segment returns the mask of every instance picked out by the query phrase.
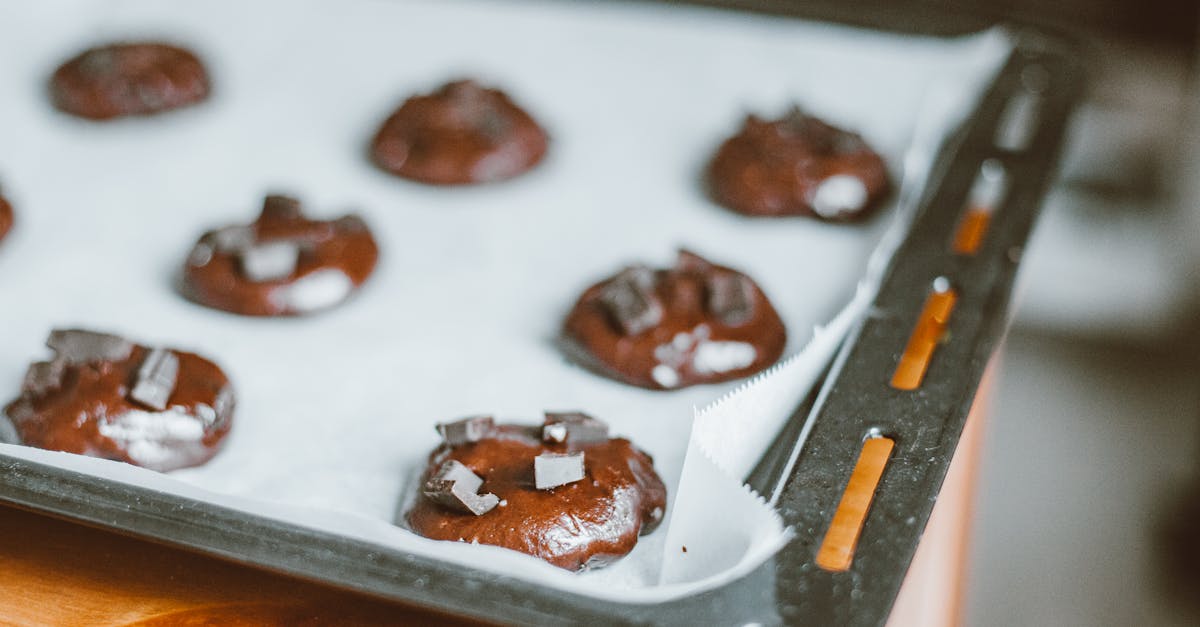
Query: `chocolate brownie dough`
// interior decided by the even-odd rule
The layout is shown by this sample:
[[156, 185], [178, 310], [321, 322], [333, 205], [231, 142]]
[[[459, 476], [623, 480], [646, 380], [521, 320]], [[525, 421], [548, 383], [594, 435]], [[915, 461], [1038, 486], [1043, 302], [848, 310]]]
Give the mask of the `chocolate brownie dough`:
[[681, 250], [672, 269], [654, 270], [638, 264], [586, 289], [566, 318], [563, 330], [564, 345], [572, 358], [602, 374], [630, 384], [653, 389], [674, 389], [702, 383], [714, 383], [744, 377], [772, 365], [781, 355], [787, 339], [784, 324], [766, 296], [749, 277], [733, 269], [714, 264], [689, 251]]
[[197, 355], [172, 349], [142, 346], [116, 336], [79, 330], [54, 330], [46, 343], [56, 353], [51, 361], [33, 363], [27, 371], [19, 397], [6, 406], [0, 424], [0, 439], [30, 446], [121, 461], [159, 471], [166, 471], [203, 464], [217, 453], [230, 429], [235, 401], [231, 384], [218, 366]]
[[162, 43], [115, 43], [89, 49], [67, 61], [56, 70], [50, 81], [51, 98], [57, 108], [67, 113], [94, 120], [103, 120], [126, 116], [154, 114], [198, 103], [208, 98], [210, 87], [208, 74], [200, 60], [188, 50]]
[[708, 172], [710, 191], [717, 202], [740, 213], [755, 216], [807, 215], [827, 220], [851, 220], [866, 215], [888, 191], [889, 183], [884, 162], [857, 134], [842, 130], [805, 114], [797, 108], [781, 118], [770, 122], [753, 115], [748, 116], [741, 131], [721, 144], [710, 164]]
[[422, 493], [406, 517], [414, 532], [429, 538], [500, 546], [538, 557], [556, 566], [573, 571], [603, 566], [631, 552], [640, 535], [649, 533], [661, 522], [666, 504], [666, 488], [654, 470], [652, 459], [625, 439], [608, 437], [607, 425], [582, 413], [547, 413], [543, 426], [495, 425], [490, 416], [475, 417], [437, 426], [445, 441], [429, 457], [429, 465], [422, 478]]
[[411, 97], [388, 118], [374, 137], [371, 147], [371, 157], [380, 168], [399, 176], [428, 184], [443, 185], [483, 183], [510, 179], [530, 169], [542, 159], [547, 149], [547, 135], [531, 116], [515, 104], [502, 91], [483, 87], [473, 81], [465, 80], [447, 84], [432, 94]]
[[14, 221], [13, 211], [10, 204], [6, 201], [4, 197], [0, 195], [0, 241], [2, 241], [11, 229], [13, 225]]
[[200, 304], [239, 314], [255, 316], [283, 316], [307, 314], [335, 306], [349, 298], [370, 276], [377, 262], [378, 248], [364, 220], [353, 214], [329, 221], [306, 219], [296, 199], [274, 195], [266, 198], [259, 218], [251, 225], [234, 225], [205, 233], [193, 248], [184, 265], [181, 290], [186, 297]]

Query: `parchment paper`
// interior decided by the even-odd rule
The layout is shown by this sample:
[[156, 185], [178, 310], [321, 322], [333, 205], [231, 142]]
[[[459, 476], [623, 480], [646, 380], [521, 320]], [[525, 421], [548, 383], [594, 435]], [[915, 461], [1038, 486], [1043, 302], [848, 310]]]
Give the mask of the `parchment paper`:
[[[17, 228], [0, 247], [0, 389], [15, 395], [27, 363], [47, 355], [42, 343], [51, 327], [81, 326], [202, 353], [224, 366], [240, 393], [235, 425], [224, 452], [204, 467], [160, 475], [115, 463], [4, 445], [0, 452], [62, 465], [590, 594], [619, 600], [655, 601], [714, 584], [723, 572], [674, 572], [671, 585], [657, 586], [668, 529], [644, 537], [631, 556], [608, 569], [577, 576], [505, 550], [427, 541], [392, 525], [402, 492], [438, 439], [432, 424], [484, 411], [506, 421], [539, 422], [542, 409], [582, 409], [602, 419], [652, 454], [672, 496], [677, 493], [695, 408], [735, 389], [737, 383], [653, 393], [608, 381], [566, 363], [553, 343], [562, 317], [582, 288], [635, 260], [666, 266], [681, 244], [757, 279], [788, 324], [790, 354], [808, 344], [813, 327], [831, 319], [850, 301], [894, 209], [861, 225], [832, 225], [804, 219], [752, 220], [722, 210], [707, 200], [697, 179], [705, 160], [748, 110], [776, 116], [794, 101], [834, 123], [859, 130], [898, 170], [924, 103], [936, 92], [956, 103], [935, 121], [934, 135], [950, 129], [1010, 47], [997, 32], [956, 40], [922, 39], [707, 10], [617, 3], [438, 1], [55, 1], [0, 4], [0, 180], [17, 213]], [[188, 304], [172, 290], [173, 276], [198, 234], [209, 227], [251, 220], [268, 190], [298, 194], [316, 216], [359, 210], [373, 228], [383, 253], [378, 271], [355, 301], [326, 314], [298, 320], [244, 319]], [[371, 168], [365, 157], [367, 138], [403, 98], [460, 76], [474, 76], [504, 88], [546, 125], [554, 140], [547, 161], [530, 174], [504, 185], [439, 190], [398, 180]], [[58, 63], [95, 42], [159, 37], [189, 45], [207, 61], [215, 83], [214, 99], [202, 106], [160, 117], [95, 124], [56, 113], [48, 104], [44, 83]], [[779, 527], [763, 550], [778, 547]]]

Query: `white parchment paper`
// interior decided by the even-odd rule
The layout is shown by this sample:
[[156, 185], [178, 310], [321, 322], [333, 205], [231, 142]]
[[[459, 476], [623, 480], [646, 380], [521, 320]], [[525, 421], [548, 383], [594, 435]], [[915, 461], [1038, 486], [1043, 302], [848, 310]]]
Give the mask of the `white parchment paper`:
[[[670, 571], [669, 585], [658, 585], [668, 529], [644, 537], [630, 557], [605, 570], [576, 576], [507, 550], [428, 541], [392, 525], [403, 489], [438, 440], [433, 423], [484, 411], [506, 421], [538, 422], [543, 409], [584, 409], [652, 454], [672, 496], [677, 492], [692, 429], [693, 411], [737, 387], [736, 383], [662, 393], [622, 386], [567, 364], [552, 344], [561, 319], [581, 289], [635, 259], [666, 266], [680, 244], [752, 275], [772, 299], [790, 329], [789, 354], [809, 344], [813, 327], [834, 319], [830, 333], [844, 332], [845, 320], [834, 317], [851, 299], [894, 209], [860, 226], [743, 218], [712, 205], [697, 182], [704, 161], [749, 110], [776, 116], [794, 101], [834, 123], [859, 130], [893, 165], [895, 179], [929, 93], [949, 94], [954, 103], [934, 123], [933, 133], [948, 131], [1010, 47], [996, 32], [955, 40], [922, 39], [717, 11], [618, 3], [442, 1], [405, 2], [54, 0], [0, 3], [0, 182], [17, 212], [17, 227], [0, 248], [0, 389], [15, 394], [27, 363], [47, 354], [41, 344], [51, 327], [82, 326], [203, 353], [223, 365], [240, 393], [235, 425], [224, 452], [204, 467], [162, 475], [110, 462], [4, 445], [0, 451], [222, 504], [605, 598], [654, 601], [695, 590], [733, 572], [725, 566]], [[357, 298], [339, 309], [305, 320], [264, 320], [235, 317], [187, 303], [172, 291], [173, 275], [200, 231], [253, 218], [268, 190], [298, 194], [316, 216], [358, 210], [372, 226], [383, 251], [379, 269]], [[435, 189], [392, 178], [367, 164], [365, 143], [384, 117], [407, 96], [460, 76], [474, 76], [504, 88], [546, 125], [553, 138], [548, 160], [528, 175], [497, 187]], [[90, 44], [136, 38], [160, 38], [188, 44], [208, 62], [216, 89], [206, 105], [158, 117], [95, 124], [56, 113], [48, 104], [44, 83], [57, 64]], [[775, 535], [752, 558], [779, 545]]]

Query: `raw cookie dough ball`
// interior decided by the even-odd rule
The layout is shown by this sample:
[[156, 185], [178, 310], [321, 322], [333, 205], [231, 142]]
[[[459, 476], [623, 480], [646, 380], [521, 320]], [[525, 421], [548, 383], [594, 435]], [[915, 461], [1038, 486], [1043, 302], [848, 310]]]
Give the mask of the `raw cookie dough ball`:
[[582, 364], [606, 376], [640, 387], [655, 389], [674, 389], [702, 383], [713, 383], [742, 378], [766, 368], [779, 359], [787, 339], [783, 322], [763, 292], [749, 277], [733, 269], [708, 262], [694, 253], [682, 250], [673, 268], [657, 270], [634, 265], [584, 291], [564, 322], [563, 335], [569, 354]]
[[94, 120], [103, 120], [126, 116], [155, 114], [199, 103], [208, 97], [210, 86], [208, 74], [200, 60], [191, 51], [163, 43], [146, 42], [142, 43], [115, 43], [88, 49], [66, 62], [57, 69], [50, 80], [50, 94], [55, 107], [67, 113]]
[[807, 215], [827, 220], [850, 220], [864, 216], [876, 206], [890, 188], [884, 161], [858, 135], [832, 126], [797, 109], [772, 122], [753, 115], [748, 116], [741, 131], [720, 145], [709, 166], [708, 174], [711, 193], [717, 202], [740, 213], [755, 216]]
[[7, 405], [0, 419], [0, 440], [130, 463], [163, 472], [203, 464], [218, 452], [231, 426], [235, 401], [232, 387], [220, 367], [197, 355], [172, 349], [142, 346], [116, 336], [79, 330], [54, 330], [46, 343], [56, 353], [51, 361], [32, 363], [27, 372], [18, 398]]
[[371, 157], [379, 167], [398, 176], [429, 184], [450, 185], [494, 182], [512, 178], [528, 170], [541, 161], [547, 149], [548, 137], [531, 116], [514, 103], [502, 91], [483, 87], [469, 79], [447, 84], [431, 94], [411, 97], [389, 117], [374, 137], [371, 147]]
[[532, 555], [559, 567], [572, 571], [603, 566], [631, 552], [640, 536], [651, 532], [662, 520], [666, 504], [666, 487], [654, 470], [652, 458], [623, 438], [609, 438], [607, 424], [581, 413], [547, 413], [543, 426], [495, 425], [491, 417], [479, 416], [437, 426], [445, 441], [429, 457], [429, 465], [422, 478], [422, 494], [407, 515], [407, 523], [417, 534], [434, 539], [496, 545]]
[[327, 221], [308, 219], [302, 214], [298, 200], [282, 196], [267, 196], [260, 217], [250, 225], [233, 225], [205, 233], [193, 248], [184, 265], [181, 290], [186, 297], [202, 305], [239, 314], [255, 316], [286, 316], [307, 314], [332, 307], [346, 301], [371, 275], [378, 257], [378, 249], [370, 230], [361, 218], [353, 214]]

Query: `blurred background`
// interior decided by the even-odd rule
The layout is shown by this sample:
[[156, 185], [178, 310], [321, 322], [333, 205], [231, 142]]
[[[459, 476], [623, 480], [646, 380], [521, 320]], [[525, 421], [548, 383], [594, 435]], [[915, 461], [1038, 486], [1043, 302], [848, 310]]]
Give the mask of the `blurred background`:
[[1197, 3], [1171, 0], [968, 0], [887, 1], [889, 18], [912, 28], [922, 28], [922, 19], [905, 19], [902, 14], [929, 15], [924, 28], [951, 28], [956, 19], [1017, 20], [1077, 39], [1088, 69], [1088, 92], [1074, 119], [1057, 184], [1052, 189], [1026, 257], [1016, 310], [987, 427], [968, 585], [967, 624], [981, 627], [1016, 625], [1200, 625], [1200, 361], [1200, 312], [1197, 273], [1200, 250], [1200, 109], [1197, 88]]
[[1042, 3], [1026, 0], [974, 0], [966, 4], [991, 14], [1025, 19], [1066, 33], [1079, 41], [1089, 70], [1087, 94], [1073, 122], [1058, 183], [1053, 187], [1026, 258], [1014, 322], [1008, 340], [985, 441], [967, 601], [968, 625], [1196, 625], [1200, 623], [1200, 391], [1197, 255], [1200, 250], [1200, 116], [1197, 97], [1197, 2], [1107, 0]]

